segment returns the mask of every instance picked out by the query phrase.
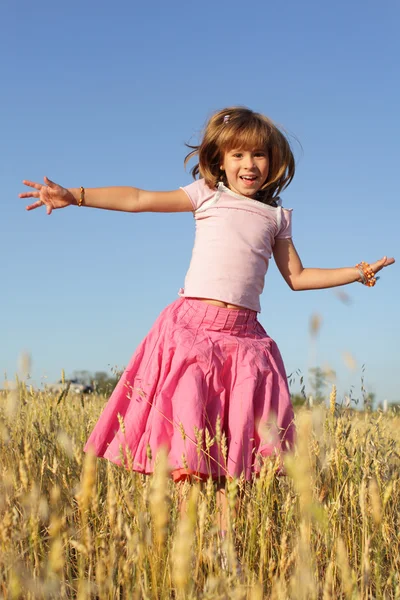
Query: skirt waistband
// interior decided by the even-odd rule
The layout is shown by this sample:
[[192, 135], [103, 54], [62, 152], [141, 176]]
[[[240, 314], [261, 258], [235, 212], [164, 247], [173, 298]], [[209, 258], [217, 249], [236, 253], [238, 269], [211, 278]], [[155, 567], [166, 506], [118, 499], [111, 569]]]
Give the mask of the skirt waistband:
[[209, 329], [220, 331], [229, 331], [232, 333], [241, 333], [250, 332], [260, 325], [257, 319], [257, 312], [250, 309], [231, 309], [224, 307], [220, 307], [192, 298], [181, 298], [180, 301], [183, 312], [180, 316], [180, 321], [193, 327], [204, 325]]

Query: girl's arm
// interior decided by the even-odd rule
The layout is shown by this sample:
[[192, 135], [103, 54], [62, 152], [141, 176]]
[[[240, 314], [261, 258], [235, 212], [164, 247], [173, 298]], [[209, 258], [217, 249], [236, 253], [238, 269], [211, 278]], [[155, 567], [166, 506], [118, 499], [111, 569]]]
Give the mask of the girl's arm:
[[[301, 290], [322, 289], [340, 286], [355, 282], [361, 282], [361, 278], [359, 270], [355, 267], [349, 267], [333, 269], [304, 268], [299, 256], [291, 239], [276, 239], [273, 253], [275, 261], [281, 274], [292, 290], [298, 291]], [[375, 273], [395, 262], [393, 258], [385, 257], [370, 265], [371, 269]]]
[[[180, 212], [193, 211], [192, 205], [187, 195], [182, 189], [166, 192], [153, 192], [131, 187], [107, 187], [103, 188], [85, 188], [83, 196], [82, 206], [118, 211], [135, 212]], [[27, 210], [32, 210], [44, 205], [46, 206], [47, 214], [51, 214], [53, 210], [66, 207], [70, 205], [78, 205], [82, 197], [80, 188], [67, 189], [44, 177], [44, 184], [23, 180], [24, 184], [36, 190], [19, 194], [19, 198], [36, 198], [35, 202], [27, 206]]]

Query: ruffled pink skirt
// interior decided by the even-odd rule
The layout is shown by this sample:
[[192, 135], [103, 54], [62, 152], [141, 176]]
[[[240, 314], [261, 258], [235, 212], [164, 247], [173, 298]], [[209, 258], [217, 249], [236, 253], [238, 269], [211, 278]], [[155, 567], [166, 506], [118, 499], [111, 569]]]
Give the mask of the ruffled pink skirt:
[[149, 333], [138, 347], [102, 413], [85, 447], [85, 451], [92, 450], [98, 456], [142, 473], [153, 473], [157, 453], [162, 448], [166, 449], [172, 474], [176, 479], [189, 474], [202, 478], [239, 477], [243, 474], [248, 481], [259, 471], [265, 458], [279, 454], [292, 447], [294, 439], [293, 413], [283, 361], [276, 344], [267, 334], [257, 319], [257, 313], [251, 310], [234, 310], [218, 307], [195, 299], [179, 298], [161, 312]]

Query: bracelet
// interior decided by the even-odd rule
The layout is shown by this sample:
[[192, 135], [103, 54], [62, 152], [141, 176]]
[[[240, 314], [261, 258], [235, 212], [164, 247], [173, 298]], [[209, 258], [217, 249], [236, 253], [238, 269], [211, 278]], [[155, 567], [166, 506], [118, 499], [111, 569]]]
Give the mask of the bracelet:
[[362, 262], [356, 265], [361, 277], [361, 282], [362, 284], [367, 286], [368, 287], [372, 287], [376, 284], [376, 280], [375, 275], [373, 271], [368, 263], [362, 261]]
[[81, 207], [84, 202], [85, 196], [85, 188], [81, 186], [80, 189], [80, 197], [77, 202], [79, 207]]

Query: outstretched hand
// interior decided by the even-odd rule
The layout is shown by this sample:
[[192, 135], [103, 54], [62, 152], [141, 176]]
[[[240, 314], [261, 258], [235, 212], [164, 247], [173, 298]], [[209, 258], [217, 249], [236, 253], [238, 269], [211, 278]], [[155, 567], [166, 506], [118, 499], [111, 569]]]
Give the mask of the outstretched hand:
[[19, 194], [19, 198], [37, 198], [38, 200], [32, 204], [29, 205], [25, 208], [29, 211], [45, 205], [48, 216], [55, 209], [63, 208], [69, 205], [76, 203], [73, 194], [67, 189], [55, 183], [46, 177], [44, 177], [44, 184], [41, 184], [25, 180], [24, 179], [23, 184], [39, 191], [31, 191]]
[[384, 256], [383, 258], [369, 265], [374, 273], [375, 274], [382, 270], [384, 268], [388, 266], [393, 264], [395, 261], [395, 259]]

